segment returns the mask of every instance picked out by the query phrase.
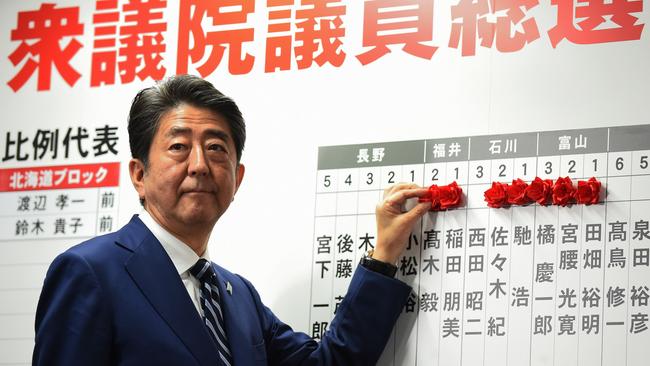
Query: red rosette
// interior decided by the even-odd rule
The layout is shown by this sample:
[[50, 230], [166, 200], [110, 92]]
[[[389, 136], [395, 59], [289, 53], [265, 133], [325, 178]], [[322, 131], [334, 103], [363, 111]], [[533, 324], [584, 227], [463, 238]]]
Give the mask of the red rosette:
[[462, 198], [462, 189], [455, 181], [450, 184], [445, 186], [441, 186], [433, 185], [428, 188], [427, 194], [419, 198], [418, 202], [431, 202], [431, 206], [430, 211], [436, 211], [445, 210], [459, 205]]
[[598, 203], [600, 198], [601, 182], [596, 179], [595, 177], [591, 177], [588, 181], [578, 181], [577, 189], [574, 193], [574, 197], [577, 203], [589, 205]]
[[456, 207], [461, 201], [462, 192], [462, 188], [458, 186], [455, 181], [450, 184], [446, 186], [441, 186], [438, 190], [438, 195], [440, 207], [441, 210], [445, 210], [449, 208]]
[[506, 191], [508, 185], [503, 183], [497, 182], [493, 182], [491, 187], [484, 192], [484, 199], [487, 203], [489, 207], [496, 208], [500, 208], [504, 206], [507, 202], [507, 195]]
[[559, 177], [556, 181], [552, 189], [552, 202], [556, 205], [565, 206], [570, 203], [573, 199], [576, 191], [570, 178], [568, 177]]
[[548, 179], [543, 180], [537, 176], [527, 187], [525, 193], [527, 198], [541, 205], [548, 205], [551, 201], [551, 197], [553, 184], [552, 180]]
[[440, 209], [440, 189], [437, 185], [433, 185], [429, 187], [429, 196], [432, 202], [430, 211], [431, 210], [436, 211]]
[[506, 189], [507, 203], [515, 205], [522, 205], [526, 204], [530, 202], [529, 198], [526, 195], [526, 189], [529, 185], [519, 178], [512, 181], [512, 184], [508, 185]]
[[429, 187], [427, 194], [419, 198], [418, 202], [431, 202], [431, 206], [430, 211], [436, 211], [440, 209], [440, 187], [434, 184]]

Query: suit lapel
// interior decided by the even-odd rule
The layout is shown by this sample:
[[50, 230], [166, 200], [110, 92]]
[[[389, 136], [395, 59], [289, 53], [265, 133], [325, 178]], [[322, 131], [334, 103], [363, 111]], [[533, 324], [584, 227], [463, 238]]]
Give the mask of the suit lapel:
[[126, 269], [150, 303], [196, 358], [201, 365], [212, 366], [221, 364], [216, 349], [191, 300], [183, 284], [170, 259], [158, 241], [142, 222], [135, 216], [126, 227], [129, 235], [121, 236], [122, 240], [119, 244], [133, 250], [133, 254], [125, 264]]

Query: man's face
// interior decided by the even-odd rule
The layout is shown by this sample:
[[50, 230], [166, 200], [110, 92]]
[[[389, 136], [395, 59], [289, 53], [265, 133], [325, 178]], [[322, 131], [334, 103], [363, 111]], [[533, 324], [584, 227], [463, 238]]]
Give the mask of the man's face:
[[[140, 181], [137, 176], [137, 167], [139, 160], [131, 160], [131, 173], [132, 179], [141, 198], [145, 198], [145, 209], [167, 229], [176, 234], [185, 233], [192, 228], [211, 229], [228, 207], [243, 178], [244, 166], [237, 163], [237, 155], [230, 129], [225, 119], [208, 110], [183, 104], [162, 116], [149, 151], [149, 166], [142, 172]], [[136, 173], [134, 177], [134, 165]]]

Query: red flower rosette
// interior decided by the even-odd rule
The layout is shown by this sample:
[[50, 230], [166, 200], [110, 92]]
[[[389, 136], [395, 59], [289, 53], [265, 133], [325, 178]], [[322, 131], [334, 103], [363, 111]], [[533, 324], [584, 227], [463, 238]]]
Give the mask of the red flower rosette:
[[487, 203], [489, 207], [496, 208], [500, 208], [507, 204], [507, 189], [508, 185], [503, 183], [497, 182], [493, 182], [491, 187], [484, 192], [484, 199]]
[[565, 206], [570, 203], [573, 199], [576, 191], [570, 178], [568, 177], [559, 177], [556, 181], [552, 189], [552, 202], [556, 205]]
[[526, 195], [526, 189], [529, 185], [519, 178], [512, 181], [513, 184], [507, 185], [506, 189], [507, 203], [515, 205], [522, 205], [526, 204], [530, 202], [529, 198]]
[[446, 210], [446, 209], [458, 206], [461, 201], [462, 192], [462, 188], [457, 185], [456, 180], [450, 184], [446, 186], [442, 186], [438, 187], [438, 195], [440, 207], [438, 207], [442, 210]]
[[576, 203], [589, 205], [598, 203], [600, 198], [601, 182], [592, 176], [589, 180], [585, 181], [578, 181], [577, 188], [574, 194], [574, 198], [578, 202]]
[[440, 196], [439, 187], [436, 185], [431, 185], [428, 189], [428, 193], [424, 196], [419, 198], [419, 202], [431, 202], [431, 206], [430, 210], [432, 211], [436, 211], [440, 209]]
[[527, 198], [531, 200], [536, 202], [541, 205], [547, 205], [551, 203], [552, 197], [551, 199], [553, 185], [553, 181], [549, 179], [542, 180], [541, 178], [537, 177], [527, 186], [525, 193]]
[[455, 181], [450, 184], [445, 186], [441, 186], [433, 185], [428, 188], [427, 194], [419, 198], [418, 202], [431, 202], [431, 206], [430, 211], [436, 211], [445, 210], [460, 205], [462, 194], [462, 188], [458, 186]]

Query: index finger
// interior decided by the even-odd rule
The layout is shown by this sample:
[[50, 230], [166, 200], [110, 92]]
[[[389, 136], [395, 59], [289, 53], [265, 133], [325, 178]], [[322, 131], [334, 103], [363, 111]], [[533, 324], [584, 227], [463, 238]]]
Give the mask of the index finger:
[[403, 183], [399, 183], [389, 186], [384, 189], [383, 196], [385, 198], [389, 196], [394, 192], [405, 189], [412, 189], [419, 188], [421, 187], [414, 183], [407, 183], [401, 182]]
[[421, 197], [428, 193], [428, 188], [403, 188], [405, 189], [398, 190], [390, 194], [385, 200], [389, 203], [395, 205], [402, 205], [406, 200], [410, 198]]

